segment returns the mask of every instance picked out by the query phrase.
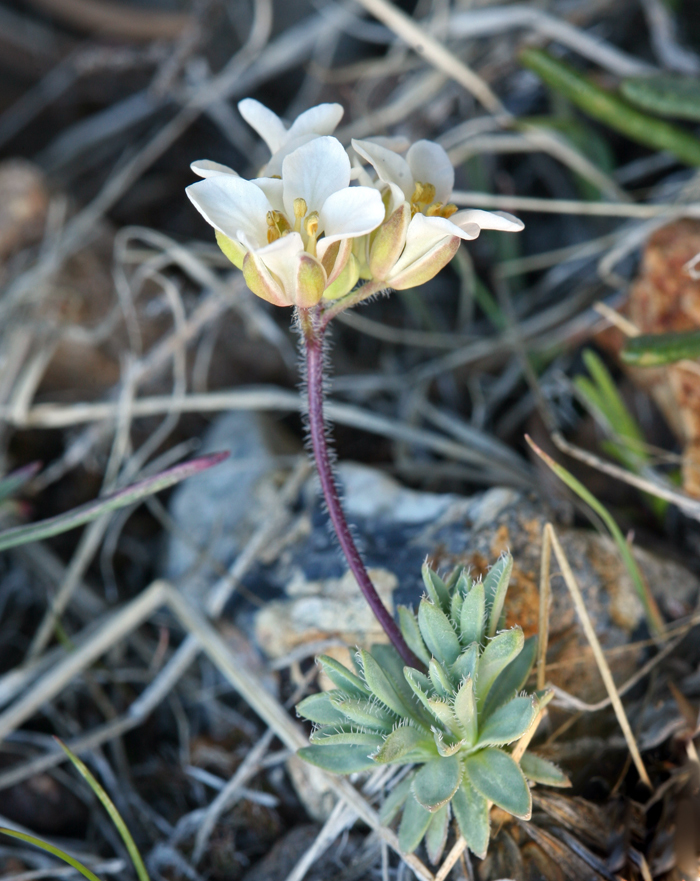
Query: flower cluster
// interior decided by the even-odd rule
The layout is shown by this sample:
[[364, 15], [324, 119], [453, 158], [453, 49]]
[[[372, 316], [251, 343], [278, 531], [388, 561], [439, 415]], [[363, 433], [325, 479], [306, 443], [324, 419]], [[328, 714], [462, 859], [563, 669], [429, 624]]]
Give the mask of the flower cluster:
[[205, 159], [192, 163], [192, 170], [203, 179], [187, 188], [188, 197], [214, 230], [222, 251], [243, 273], [247, 286], [258, 296], [278, 306], [314, 307], [321, 301], [344, 297], [361, 279], [399, 290], [424, 284], [452, 259], [462, 240], [475, 239], [483, 228], [518, 232], [524, 225], [506, 213], [459, 209], [449, 202], [455, 174], [444, 148], [423, 139], [410, 146], [404, 159], [397, 150], [398, 143], [380, 138], [352, 141], [351, 156], [332, 134], [344, 113], [340, 104], [321, 104], [302, 113], [288, 129], [274, 113], [252, 98], [239, 102], [240, 113], [264, 140], [272, 154], [256, 179], [245, 180], [229, 167]]

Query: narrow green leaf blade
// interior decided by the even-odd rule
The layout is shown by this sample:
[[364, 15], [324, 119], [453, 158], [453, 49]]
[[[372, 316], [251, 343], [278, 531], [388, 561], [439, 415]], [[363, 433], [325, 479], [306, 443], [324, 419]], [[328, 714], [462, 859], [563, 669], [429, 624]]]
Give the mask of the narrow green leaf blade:
[[358, 725], [384, 732], [390, 732], [393, 728], [397, 721], [397, 716], [375, 701], [355, 699], [342, 697], [333, 701], [333, 707], [345, 717]]
[[472, 588], [465, 598], [462, 606], [460, 619], [461, 641], [463, 645], [468, 646], [473, 643], [480, 643], [483, 637], [485, 622], [485, 591], [483, 582], [477, 582]]
[[28, 834], [17, 831], [4, 827], [0, 827], [0, 833], [29, 843], [57, 857], [78, 871], [90, 881], [100, 881], [99, 877], [76, 859], [62, 850], [47, 842]]
[[469, 677], [474, 678], [476, 673], [477, 665], [479, 654], [479, 647], [477, 643], [472, 643], [468, 648], [463, 651], [452, 666], [452, 674], [458, 682]]
[[55, 517], [31, 524], [16, 527], [0, 532], [0, 551], [13, 547], [47, 538], [76, 528], [105, 514], [130, 505], [162, 490], [217, 464], [229, 456], [228, 452], [208, 455], [174, 467], [119, 491], [87, 503]]
[[436, 693], [443, 698], [448, 698], [452, 697], [453, 691], [453, 685], [449, 676], [441, 664], [435, 659], [431, 659], [428, 669], [431, 682]]
[[429, 745], [429, 740], [425, 733], [411, 726], [402, 725], [389, 734], [373, 757], [375, 761], [381, 764], [387, 764], [399, 762], [421, 745]]
[[428, 724], [429, 719], [416, 699], [413, 691], [407, 682], [404, 673], [406, 666], [404, 662], [393, 645], [381, 643], [372, 646], [370, 652], [390, 680], [405, 705], [411, 710], [411, 714], [415, 721]]
[[379, 819], [383, 825], [389, 825], [394, 818], [402, 808], [408, 797], [413, 798], [411, 790], [414, 774], [409, 774], [405, 779], [398, 783], [384, 801], [379, 811]]
[[520, 653], [524, 644], [524, 638], [522, 630], [518, 627], [500, 633], [488, 642], [479, 660], [475, 686], [477, 700], [481, 706], [498, 676]]
[[471, 747], [475, 744], [477, 736], [477, 710], [473, 679], [470, 677], [463, 681], [456, 695], [454, 706], [454, 713], [463, 735], [466, 745]]
[[408, 607], [399, 605], [398, 609], [399, 623], [402, 634], [407, 644], [413, 653], [427, 666], [430, 660], [430, 655], [422, 638], [416, 617], [412, 611]]
[[450, 593], [447, 587], [441, 578], [425, 562], [422, 568], [422, 576], [428, 595], [434, 604], [447, 613], [450, 607]]
[[399, 829], [399, 847], [403, 853], [412, 853], [420, 843], [431, 822], [433, 815], [420, 804], [412, 794], [407, 799], [404, 806], [403, 814]]
[[523, 774], [515, 760], [508, 753], [496, 748], [487, 748], [464, 758], [464, 769], [470, 783], [480, 794], [509, 813], [524, 819], [530, 819], [532, 804], [531, 795]]
[[335, 659], [325, 655], [322, 655], [317, 658], [317, 663], [320, 665], [324, 672], [337, 688], [351, 696], [358, 698], [364, 698], [369, 697], [371, 693], [369, 689], [362, 680]]
[[513, 567], [513, 557], [509, 554], [503, 554], [497, 562], [491, 569], [483, 582], [485, 595], [486, 607], [488, 613], [487, 634], [491, 638], [497, 631]]
[[459, 640], [447, 616], [439, 606], [423, 598], [419, 606], [418, 619], [420, 630], [426, 645], [433, 656], [443, 663], [452, 665], [460, 653], [461, 647]]
[[528, 729], [538, 711], [538, 701], [533, 696], [524, 696], [515, 698], [496, 709], [479, 732], [478, 739], [478, 746], [496, 746], [508, 744], [520, 738]]
[[477, 792], [465, 777], [453, 798], [451, 804], [461, 833], [465, 839], [470, 850], [480, 859], [484, 859], [487, 852], [490, 834], [489, 821], [489, 811], [487, 799]]
[[413, 785], [414, 796], [423, 807], [432, 812], [436, 811], [450, 800], [459, 786], [462, 778], [462, 767], [459, 759], [456, 755], [448, 758], [442, 757], [426, 763], [416, 774]]
[[429, 858], [433, 865], [437, 865], [442, 856], [447, 838], [449, 819], [449, 806], [446, 804], [434, 813], [427, 831], [425, 834], [425, 843]]
[[[296, 710], [299, 715], [308, 720], [321, 725], [329, 725], [337, 723], [341, 724], [347, 720], [342, 711], [334, 706], [331, 699], [334, 692], [322, 692], [320, 693], [311, 695], [303, 699], [300, 703], [296, 705]], [[340, 692], [335, 692], [335, 694], [343, 694]]]
[[536, 659], [537, 647], [537, 635], [525, 639], [522, 651], [511, 661], [499, 675], [493, 684], [483, 707], [482, 716], [482, 721], [489, 717], [495, 709], [515, 697], [525, 684]]
[[402, 717], [412, 714], [412, 708], [403, 701], [397, 688], [379, 665], [375, 658], [368, 652], [360, 649], [360, 658], [366, 683], [375, 697], [396, 714]]
[[297, 753], [302, 759], [331, 773], [343, 775], [375, 769], [377, 765], [369, 756], [368, 747], [339, 744], [329, 745], [313, 745], [301, 748]]
[[313, 732], [310, 738], [311, 743], [323, 746], [344, 745], [351, 745], [365, 748], [367, 754], [380, 748], [383, 743], [383, 737], [379, 734], [359, 731], [354, 729], [343, 731], [338, 731], [338, 726], [328, 726]]
[[526, 750], [520, 762], [521, 769], [527, 778], [537, 783], [557, 787], [566, 788], [572, 785], [570, 779], [560, 770], [558, 766], [548, 760]]

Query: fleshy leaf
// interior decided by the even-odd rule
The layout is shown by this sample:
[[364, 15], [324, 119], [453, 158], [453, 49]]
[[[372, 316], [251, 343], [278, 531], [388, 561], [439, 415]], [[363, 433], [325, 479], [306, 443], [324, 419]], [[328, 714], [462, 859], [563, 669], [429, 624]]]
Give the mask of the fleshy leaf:
[[571, 781], [554, 763], [526, 750], [520, 762], [521, 769], [527, 778], [537, 783], [557, 787], [566, 788], [571, 786]]
[[406, 801], [399, 830], [399, 847], [403, 853], [412, 853], [420, 843], [432, 819], [432, 814], [427, 810], [411, 795]]
[[432, 864], [435, 865], [440, 861], [446, 843], [449, 820], [449, 806], [446, 804], [432, 815], [433, 816], [425, 836], [425, 843], [429, 858]]
[[523, 648], [524, 638], [521, 628], [517, 627], [500, 633], [488, 642], [479, 660], [478, 671], [475, 684], [477, 700], [482, 707], [483, 703], [491, 687], [500, 673], [516, 658]]
[[472, 747], [476, 741], [477, 735], [477, 710], [474, 690], [473, 679], [469, 677], [462, 682], [456, 696], [454, 706], [454, 713], [461, 729], [467, 746]]
[[463, 651], [452, 666], [452, 672], [458, 681], [469, 677], [474, 678], [477, 666], [479, 648], [477, 643], [472, 643], [468, 648]]
[[411, 790], [414, 774], [409, 774], [405, 779], [398, 783], [384, 801], [379, 811], [379, 816], [380, 822], [384, 825], [388, 825], [399, 812], [408, 797], [413, 798]]
[[448, 675], [440, 663], [433, 658], [429, 665], [429, 673], [430, 679], [435, 690], [440, 697], [447, 698], [452, 696], [453, 692], [453, 685]]
[[463, 603], [463, 597], [457, 589], [452, 594], [450, 613], [450, 618], [452, 622], [460, 622], [461, 611]]
[[406, 642], [413, 653], [427, 666], [430, 660], [430, 655], [422, 638], [416, 617], [412, 610], [405, 606], [399, 605], [398, 610], [400, 628]]
[[460, 574], [455, 580], [455, 589], [464, 599], [466, 597], [473, 587], [473, 580], [469, 572], [466, 568], [454, 570]]
[[483, 582], [477, 582], [465, 598], [462, 605], [460, 620], [461, 640], [463, 645], [469, 645], [474, 642], [480, 643], [483, 637], [485, 614], [485, 592]]
[[497, 562], [491, 569], [484, 580], [484, 589], [488, 615], [487, 636], [493, 637], [498, 628], [513, 566], [513, 557], [509, 554], [503, 554]]
[[420, 604], [418, 614], [418, 621], [421, 633], [426, 644], [433, 656], [443, 663], [452, 665], [460, 653], [461, 649], [460, 643], [447, 616], [438, 605], [423, 599]]
[[410, 708], [411, 714], [415, 721], [430, 724], [430, 718], [422, 712], [422, 708], [415, 699], [414, 693], [406, 681], [404, 671], [406, 665], [392, 644], [385, 643], [372, 645], [370, 652], [388, 677], [406, 706]]
[[536, 658], [537, 648], [537, 635], [525, 639], [522, 651], [499, 675], [493, 684], [484, 705], [482, 715], [482, 721], [490, 716], [493, 711], [498, 707], [515, 697], [525, 684]]
[[479, 732], [478, 739], [478, 746], [504, 745], [519, 739], [527, 730], [533, 721], [538, 710], [538, 703], [535, 697], [529, 696], [522, 696], [515, 698], [496, 709]]
[[383, 764], [398, 762], [422, 744], [426, 743], [426, 734], [411, 726], [402, 725], [389, 734], [373, 757], [376, 762]]
[[366, 683], [378, 700], [398, 715], [402, 717], [411, 714], [411, 707], [407, 707], [395, 685], [382, 669], [374, 657], [368, 652], [360, 649], [360, 657]]
[[465, 773], [473, 787], [484, 797], [511, 814], [526, 819], [530, 819], [532, 806], [531, 795], [523, 774], [515, 760], [505, 751], [495, 748], [487, 748], [468, 756], [464, 760]]
[[317, 662], [322, 668], [324, 672], [336, 687], [350, 695], [359, 698], [371, 697], [371, 693], [363, 681], [335, 659], [325, 655], [322, 655], [317, 658]]
[[460, 784], [462, 773], [462, 767], [458, 756], [453, 756], [448, 758], [440, 758], [426, 763], [416, 774], [413, 785], [413, 792], [419, 803], [428, 810], [432, 812], [436, 811], [450, 800]]
[[375, 701], [355, 699], [346, 699], [340, 698], [333, 701], [333, 708], [358, 725], [385, 732], [390, 732], [396, 723], [396, 717]]
[[317, 694], [313, 694], [303, 699], [296, 707], [297, 713], [303, 717], [315, 723], [322, 725], [329, 725], [346, 722], [346, 718], [342, 711], [335, 707], [331, 701], [333, 694], [342, 694], [338, 692], [322, 692]]
[[453, 797], [451, 804], [460, 830], [466, 841], [469, 848], [478, 858], [483, 859], [486, 855], [488, 847], [490, 831], [489, 826], [489, 811], [487, 799], [485, 798], [473, 788], [467, 779], [463, 779], [462, 783]]
[[429, 567], [427, 563], [424, 563], [421, 571], [423, 579], [428, 595], [434, 604], [447, 613], [450, 608], [450, 594], [448, 589], [443, 580]]
[[343, 744], [330, 744], [326, 745], [313, 745], [301, 748], [298, 752], [300, 758], [331, 773], [342, 775], [375, 769], [377, 765], [369, 756], [370, 750], [365, 746], [358, 746]]

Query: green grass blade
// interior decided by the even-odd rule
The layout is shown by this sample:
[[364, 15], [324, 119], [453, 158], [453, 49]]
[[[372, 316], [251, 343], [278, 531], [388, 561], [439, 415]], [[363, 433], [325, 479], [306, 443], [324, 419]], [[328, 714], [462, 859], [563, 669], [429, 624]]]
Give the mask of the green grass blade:
[[20, 526], [0, 532], [0, 551], [20, 545], [44, 539], [73, 529], [91, 521], [104, 514], [132, 504], [217, 464], [228, 457], [229, 453], [216, 453], [196, 459], [174, 467], [109, 495], [89, 502], [63, 514], [25, 526]]
[[150, 881], [148, 873], [142, 858], [129, 830], [114, 804], [106, 792], [84, 763], [61, 741], [55, 738], [77, 770], [84, 778], [104, 807], [125, 844], [136, 871], [139, 881]]
[[99, 877], [75, 858], [58, 848], [42, 840], [30, 835], [4, 827], [0, 827], [0, 833], [29, 843], [57, 857], [77, 870], [90, 881], [100, 881]]
[[33, 462], [14, 471], [8, 475], [0, 479], [0, 503], [13, 495], [41, 469], [41, 462]]
[[626, 540], [615, 520], [604, 506], [566, 469], [553, 459], [540, 448], [526, 435], [526, 440], [533, 450], [555, 474], [561, 480], [587, 504], [591, 507], [604, 523], [616, 544], [625, 566], [632, 580], [636, 591], [643, 605], [650, 630], [655, 634], [660, 634], [664, 632], [664, 624], [657, 606], [639, 569]]
[[641, 367], [649, 367], [660, 366], [673, 363], [686, 359], [695, 359], [700, 357], [700, 331], [692, 330], [688, 331], [670, 332], [659, 334], [644, 334], [628, 339], [620, 353], [621, 359], [626, 363]]

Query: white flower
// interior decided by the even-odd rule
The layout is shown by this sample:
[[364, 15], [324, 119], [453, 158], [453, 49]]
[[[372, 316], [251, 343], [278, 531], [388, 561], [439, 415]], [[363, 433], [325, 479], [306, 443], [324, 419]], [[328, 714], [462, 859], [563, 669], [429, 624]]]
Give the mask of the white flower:
[[482, 228], [516, 232], [523, 228], [523, 222], [509, 214], [470, 209], [460, 211], [449, 201], [454, 185], [454, 169], [445, 150], [436, 143], [425, 140], [418, 141], [410, 147], [405, 158], [375, 142], [353, 140], [352, 145], [356, 153], [373, 167], [378, 177], [375, 185], [384, 190], [387, 200], [387, 219], [373, 239], [368, 256], [369, 270], [374, 278], [387, 281], [388, 285], [398, 290], [419, 285], [433, 277], [454, 255], [461, 240], [471, 240], [477, 238]]
[[217, 241], [235, 265], [243, 269], [246, 282], [255, 294], [278, 306], [296, 305], [305, 309], [318, 303], [326, 290], [342, 275], [349, 280], [354, 274], [343, 273], [351, 255], [351, 238], [368, 234], [382, 222], [385, 213], [380, 194], [374, 187], [350, 186], [350, 161], [340, 142], [330, 136], [320, 136], [306, 142], [286, 156], [281, 165], [281, 178], [268, 177], [247, 181], [234, 174], [219, 171], [188, 187], [187, 194], [197, 209], [217, 231]]

